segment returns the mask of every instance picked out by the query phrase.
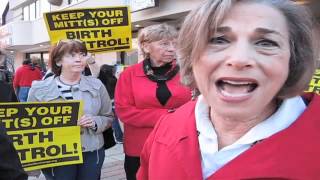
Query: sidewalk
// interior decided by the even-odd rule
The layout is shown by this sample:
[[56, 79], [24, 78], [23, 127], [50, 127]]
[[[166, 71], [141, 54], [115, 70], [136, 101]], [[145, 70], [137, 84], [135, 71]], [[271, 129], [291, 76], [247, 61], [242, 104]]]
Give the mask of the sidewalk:
[[126, 180], [125, 172], [123, 167], [124, 161], [123, 144], [117, 144], [116, 146], [110, 149], [106, 150], [106, 156], [102, 169], [101, 176], [101, 180]]
[[[102, 169], [101, 176], [101, 180], [126, 180], [125, 173], [123, 168], [124, 158], [123, 148], [122, 144], [117, 144], [114, 147], [105, 151], [106, 156], [105, 157], [104, 163]], [[29, 177], [28, 180], [45, 180], [44, 176], [41, 174], [42, 175], [38, 178], [34, 177]]]

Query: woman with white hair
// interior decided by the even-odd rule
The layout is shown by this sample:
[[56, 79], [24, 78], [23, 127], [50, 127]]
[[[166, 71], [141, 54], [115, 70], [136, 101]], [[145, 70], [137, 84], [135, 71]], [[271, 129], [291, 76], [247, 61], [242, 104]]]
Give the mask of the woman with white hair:
[[124, 165], [126, 174], [128, 180], [132, 180], [136, 179], [136, 173], [140, 164], [140, 153], [146, 139], [161, 116], [177, 108], [187, 102], [191, 97], [191, 93], [189, 89], [180, 84], [179, 67], [176, 63], [176, 51], [175, 46], [176, 44], [177, 30], [173, 27], [166, 24], [160, 24], [147, 27], [141, 30], [138, 37], [139, 45], [144, 57], [143, 61], [126, 69], [121, 73], [116, 87], [115, 96], [115, 110], [119, 118], [124, 124], [124, 143], [125, 161]]

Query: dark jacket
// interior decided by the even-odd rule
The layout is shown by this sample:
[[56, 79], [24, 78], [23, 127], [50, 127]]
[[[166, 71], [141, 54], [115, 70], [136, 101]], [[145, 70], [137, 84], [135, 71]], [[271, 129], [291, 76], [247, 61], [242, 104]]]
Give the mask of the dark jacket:
[[19, 158], [15, 149], [12, 144], [11, 140], [6, 133], [6, 131], [4, 127], [0, 123], [0, 180], [27, 180], [28, 178], [27, 174], [24, 171], [21, 165]]
[[13, 87], [9, 84], [3, 81], [0, 81], [0, 102], [17, 102], [17, 98], [14, 91]]
[[108, 65], [102, 65], [100, 69], [100, 70], [99, 74], [98, 79], [100, 79], [106, 88], [110, 97], [110, 99], [114, 99], [114, 94], [117, 81], [117, 79], [114, 75], [113, 72], [113, 68], [115, 67]]
[[[27, 180], [28, 178], [27, 174], [24, 171], [22, 167], [17, 153], [13, 145], [11, 140], [7, 134], [6, 135], [6, 130], [2, 124], [0, 122], [0, 180]], [[14, 93], [12, 86], [2, 81], [0, 81], [0, 102], [14, 102], [18, 101]]]

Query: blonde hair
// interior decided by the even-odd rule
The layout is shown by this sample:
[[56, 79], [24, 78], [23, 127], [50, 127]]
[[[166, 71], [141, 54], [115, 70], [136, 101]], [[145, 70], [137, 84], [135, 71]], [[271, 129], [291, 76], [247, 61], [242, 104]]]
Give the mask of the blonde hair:
[[175, 27], [172, 26], [164, 23], [162, 24], [158, 24], [149, 26], [142, 29], [140, 31], [138, 35], [138, 44], [144, 58], [148, 58], [149, 56], [149, 54], [145, 52], [144, 47], [143, 49], [144, 43], [150, 43], [155, 41], [159, 41], [163, 39], [174, 39], [178, 37], [178, 33]]
[[276, 97], [281, 98], [285, 98], [294, 96], [301, 93], [307, 86], [312, 76], [315, 69], [316, 56], [315, 55], [315, 49], [313, 41], [313, 35], [312, 31], [313, 27], [312, 17], [309, 11], [303, 6], [295, 4], [289, 0], [207, 0], [200, 6], [189, 13], [184, 22], [180, 31], [177, 46], [177, 55], [180, 68], [181, 79], [182, 83], [192, 88], [197, 88], [193, 73], [192, 67], [194, 62], [197, 61], [207, 46], [210, 37], [216, 30], [216, 29], [226, 15], [235, 4], [240, 2], [253, 3], [262, 3], [278, 10], [283, 14], [287, 21], [289, 32], [290, 50], [289, 75], [284, 85]]

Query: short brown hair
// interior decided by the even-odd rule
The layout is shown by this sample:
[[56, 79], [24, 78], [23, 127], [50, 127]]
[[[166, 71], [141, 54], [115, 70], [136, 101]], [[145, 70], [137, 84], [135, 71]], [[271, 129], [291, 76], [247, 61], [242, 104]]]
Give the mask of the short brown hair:
[[179, 34], [177, 51], [178, 59], [181, 69], [180, 71], [183, 83], [189, 87], [196, 88], [196, 84], [192, 69], [193, 63], [199, 59], [200, 55], [205, 49], [210, 37], [216, 30], [216, 29], [226, 15], [235, 4], [239, 2], [254, 3], [262, 3], [278, 10], [283, 14], [286, 19], [289, 32], [290, 53], [289, 70], [289, 75], [284, 85], [277, 95], [278, 98], [288, 98], [300, 94], [307, 86], [314, 72], [316, 64], [316, 54], [313, 39], [313, 34], [314, 22], [310, 13], [304, 6], [293, 3], [289, 0], [207, 0], [202, 5], [195, 9], [186, 17]]
[[85, 45], [82, 41], [74, 39], [68, 39], [66, 40], [60, 40], [57, 44], [53, 46], [50, 52], [49, 59], [49, 63], [51, 66], [52, 71], [54, 74], [59, 76], [61, 73], [61, 71], [62, 67], [56, 64], [60, 62], [65, 54], [72, 53], [78, 53], [80, 52], [85, 54], [86, 56], [87, 52], [87, 49]]
[[150, 42], [159, 41], [163, 39], [174, 39], [178, 37], [178, 33], [175, 27], [172, 26], [165, 23], [161, 24], [158, 24], [149, 26], [144, 28], [139, 31], [138, 37], [138, 41], [139, 47], [141, 51], [144, 58], [147, 58], [149, 55], [144, 51], [143, 46], [143, 45], [145, 42], [150, 43]]

